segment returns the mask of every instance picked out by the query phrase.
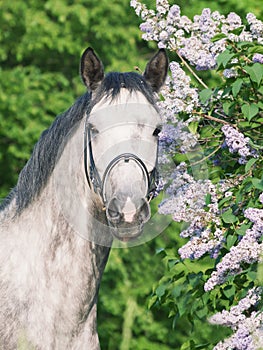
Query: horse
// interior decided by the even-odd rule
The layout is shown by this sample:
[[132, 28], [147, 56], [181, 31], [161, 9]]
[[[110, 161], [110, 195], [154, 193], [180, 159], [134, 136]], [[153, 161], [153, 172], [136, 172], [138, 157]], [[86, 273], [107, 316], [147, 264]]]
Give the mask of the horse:
[[113, 241], [130, 242], [143, 235], [143, 228], [150, 216], [149, 203], [158, 181], [157, 163], [158, 155], [158, 135], [161, 125], [161, 120], [156, 104], [158, 92], [167, 77], [168, 60], [165, 50], [161, 49], [150, 59], [143, 74], [135, 72], [112, 72], [105, 74], [103, 64], [90, 46], [83, 53], [80, 62], [80, 75], [88, 90], [67, 111], [57, 116], [49, 128], [43, 132], [33, 150], [31, 157], [19, 175], [17, 184], [3, 202], [0, 209], [0, 349], [12, 350], [21, 348], [43, 350], [100, 350], [97, 328], [97, 304], [100, 282]]

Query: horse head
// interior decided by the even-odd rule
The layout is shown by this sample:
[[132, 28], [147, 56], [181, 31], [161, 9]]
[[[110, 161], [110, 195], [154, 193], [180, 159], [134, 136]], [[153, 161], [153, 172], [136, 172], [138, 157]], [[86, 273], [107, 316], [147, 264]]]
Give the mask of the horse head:
[[161, 120], [155, 102], [158, 91], [163, 84], [167, 75], [168, 61], [165, 51], [161, 49], [149, 62], [143, 75], [135, 73], [114, 73], [104, 74], [103, 64], [90, 47], [82, 55], [80, 68], [83, 81], [91, 93], [91, 104], [86, 116], [85, 133], [85, 147], [84, 162], [87, 181], [95, 194], [99, 196], [104, 205], [107, 221], [114, 236], [122, 241], [128, 241], [139, 236], [142, 232], [144, 224], [149, 220], [151, 213], [149, 203], [154, 194], [158, 181], [158, 134], [161, 129]]

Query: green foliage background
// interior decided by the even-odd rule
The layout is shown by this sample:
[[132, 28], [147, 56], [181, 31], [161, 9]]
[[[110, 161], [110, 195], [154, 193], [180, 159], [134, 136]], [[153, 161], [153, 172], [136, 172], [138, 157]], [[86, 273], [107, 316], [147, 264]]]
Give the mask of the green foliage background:
[[[141, 34], [138, 28], [140, 21], [129, 5], [129, 0], [74, 0], [52, 0], [44, 1], [36, 0], [0, 1], [0, 198], [4, 198], [15, 184], [20, 171], [29, 157], [33, 147], [41, 132], [51, 124], [55, 116], [69, 107], [85, 90], [79, 79], [78, 68], [80, 55], [86, 47], [92, 46], [103, 60], [106, 71], [117, 70], [134, 70], [134, 65], [143, 69], [148, 59], [156, 48], [153, 43], [146, 43], [141, 40]], [[183, 316], [183, 308], [191, 306], [196, 311], [194, 320], [182, 317], [179, 322], [175, 322], [173, 311], [169, 306], [169, 301], [160, 310], [156, 302], [154, 308], [148, 309], [147, 302], [152, 303], [151, 293], [158, 280], [162, 277], [167, 266], [173, 267], [174, 261], [167, 256], [167, 250], [174, 257], [178, 248], [182, 242], [178, 237], [179, 225], [172, 224], [161, 236], [145, 245], [131, 249], [113, 250], [102, 282], [99, 305], [99, 331], [102, 350], [127, 350], [131, 349], [144, 350], [159, 350], [180, 349], [183, 344], [190, 343], [183, 348], [190, 349], [192, 337], [207, 348], [207, 339], [217, 340], [223, 336], [223, 331], [203, 323], [203, 318], [206, 311], [196, 306], [205, 301], [199, 299], [197, 284], [198, 273], [207, 270], [207, 264], [190, 263], [184, 267], [188, 273], [192, 271], [193, 279], [183, 283], [180, 276], [184, 276], [184, 271], [177, 271], [178, 281], [176, 291], [170, 294], [173, 301], [177, 299]], [[247, 12], [254, 12], [260, 19], [263, 13], [261, 2], [257, 0], [238, 0], [207, 1], [187, 0], [185, 1], [169, 1], [180, 5], [183, 13], [191, 17], [201, 12], [203, 7], [210, 7], [223, 13], [233, 11], [244, 17]], [[192, 334], [193, 321], [199, 326], [199, 334]], [[161, 298], [164, 290], [156, 288], [155, 295]], [[144, 2], [150, 7], [154, 8], [156, 2], [148, 0]], [[160, 248], [166, 247], [165, 259]]]

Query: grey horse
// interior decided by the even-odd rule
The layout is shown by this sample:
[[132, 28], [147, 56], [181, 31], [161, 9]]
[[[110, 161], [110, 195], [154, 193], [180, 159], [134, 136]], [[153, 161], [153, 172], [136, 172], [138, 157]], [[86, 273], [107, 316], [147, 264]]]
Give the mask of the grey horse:
[[97, 301], [100, 282], [108, 257], [112, 241], [128, 242], [143, 234], [143, 227], [150, 216], [149, 201], [156, 185], [157, 178], [156, 163], [158, 148], [158, 134], [160, 127], [160, 119], [156, 105], [156, 95], [166, 78], [168, 61], [165, 51], [161, 49], [150, 60], [143, 75], [134, 72], [122, 73], [111, 72], [105, 75], [102, 63], [92, 49], [88, 47], [82, 55], [80, 65], [81, 77], [88, 90], [65, 112], [57, 117], [48, 130], [44, 131], [34, 149], [31, 157], [21, 172], [16, 186], [0, 206], [0, 348], [4, 350], [23, 349], [55, 350], [78, 349], [96, 350], [100, 349], [97, 331]]

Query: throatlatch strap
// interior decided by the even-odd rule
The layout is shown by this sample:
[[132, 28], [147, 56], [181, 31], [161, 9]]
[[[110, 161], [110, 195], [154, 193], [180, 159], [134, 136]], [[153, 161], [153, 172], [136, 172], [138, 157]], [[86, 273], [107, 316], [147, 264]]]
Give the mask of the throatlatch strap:
[[91, 190], [91, 183], [88, 171], [88, 161], [87, 156], [88, 158], [87, 149], [88, 145], [87, 144], [88, 140], [87, 139], [87, 127], [88, 129], [87, 122], [87, 117], [85, 122], [84, 137], [84, 168], [87, 181], [90, 188]]

